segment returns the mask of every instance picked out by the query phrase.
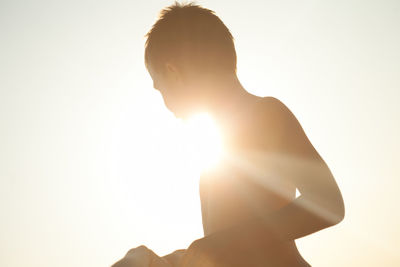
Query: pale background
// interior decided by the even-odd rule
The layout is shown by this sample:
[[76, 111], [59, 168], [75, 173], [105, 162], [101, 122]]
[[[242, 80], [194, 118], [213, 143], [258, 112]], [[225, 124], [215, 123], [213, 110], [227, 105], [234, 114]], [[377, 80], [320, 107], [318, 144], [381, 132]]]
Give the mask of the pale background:
[[[76, 266], [89, 267], [108, 266], [123, 256], [128, 249], [143, 243], [162, 255], [179, 248], [185, 248], [202, 233], [196, 174], [187, 168], [179, 142], [179, 124], [163, 105], [160, 95], [152, 89], [152, 83], [143, 63], [144, 35], [157, 17], [158, 11], [173, 1], [44, 1], [0, 0], [0, 267], [66, 267]], [[296, 241], [302, 254], [312, 266], [400, 266], [400, 221], [398, 193], [400, 189], [399, 143], [400, 129], [400, 1], [352, 1], [346, 0], [317, 1], [231, 1], [197, 1], [216, 12], [231, 30], [236, 40], [239, 76], [246, 89], [254, 94], [275, 96], [285, 103], [298, 118], [311, 141], [329, 165], [342, 191], [346, 206], [346, 217], [340, 224]]]

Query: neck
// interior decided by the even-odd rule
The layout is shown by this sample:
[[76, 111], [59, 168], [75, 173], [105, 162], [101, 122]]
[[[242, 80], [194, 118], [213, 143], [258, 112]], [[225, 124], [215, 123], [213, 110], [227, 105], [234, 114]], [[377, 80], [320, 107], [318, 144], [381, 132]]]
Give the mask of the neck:
[[228, 121], [234, 119], [234, 113], [255, 97], [255, 96], [247, 92], [241, 84], [236, 75], [237, 74], [226, 74], [224, 75], [216, 75], [211, 79], [204, 79], [198, 83], [198, 88], [202, 95], [201, 107], [202, 111], [205, 111], [221, 124], [229, 123]]

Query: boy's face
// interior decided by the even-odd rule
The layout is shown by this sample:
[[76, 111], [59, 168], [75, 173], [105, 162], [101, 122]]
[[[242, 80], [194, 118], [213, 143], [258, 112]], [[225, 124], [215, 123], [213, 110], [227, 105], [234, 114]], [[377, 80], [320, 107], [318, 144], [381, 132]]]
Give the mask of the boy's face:
[[148, 69], [150, 75], [153, 81], [153, 87], [160, 92], [164, 100], [166, 106], [176, 117], [181, 118], [186, 118], [190, 113], [190, 107], [193, 107], [194, 100], [193, 95], [190, 94], [189, 89], [182, 76], [178, 69], [172, 64], [166, 63], [163, 71], [158, 71], [149, 64]]

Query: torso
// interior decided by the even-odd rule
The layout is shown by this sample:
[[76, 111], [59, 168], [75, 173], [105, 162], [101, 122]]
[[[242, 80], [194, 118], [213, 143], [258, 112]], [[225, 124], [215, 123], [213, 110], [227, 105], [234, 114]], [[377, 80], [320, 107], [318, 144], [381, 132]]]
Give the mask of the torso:
[[[295, 199], [296, 187], [276, 173], [270, 173], [267, 166], [268, 156], [279, 150], [279, 145], [271, 145], [279, 142], [279, 136], [274, 136], [276, 142], [265, 142], [265, 132], [268, 125], [264, 124], [264, 106], [268, 104], [271, 99], [267, 100], [261, 98], [253, 105], [248, 106], [246, 111], [241, 113], [235, 120], [234, 128], [230, 127], [225, 156], [221, 161], [218, 167], [202, 174], [200, 181], [200, 195], [202, 207], [204, 234], [208, 235], [212, 233], [249, 219], [262, 215], [264, 216], [283, 207]], [[292, 257], [291, 266], [310, 266], [300, 255], [293, 240], [282, 245], [284, 255]], [[274, 129], [269, 129], [270, 133]], [[257, 266], [267, 266], [262, 264]], [[284, 264], [280, 266], [290, 266]]]

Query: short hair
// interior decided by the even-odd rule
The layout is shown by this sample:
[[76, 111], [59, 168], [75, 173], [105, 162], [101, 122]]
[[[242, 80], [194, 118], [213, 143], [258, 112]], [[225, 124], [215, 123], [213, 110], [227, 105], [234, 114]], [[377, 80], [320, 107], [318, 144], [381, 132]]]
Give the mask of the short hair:
[[181, 4], [176, 2], [172, 5], [165, 8], [161, 11], [158, 19], [146, 35], [147, 38], [145, 46], [145, 62], [146, 68], [150, 63], [156, 70], [162, 70], [163, 65], [168, 61], [172, 61], [179, 66], [190, 67], [199, 72], [216, 71], [232, 72], [236, 73], [236, 54], [233, 37], [229, 30], [215, 13], [214, 11], [202, 7], [193, 3]]

